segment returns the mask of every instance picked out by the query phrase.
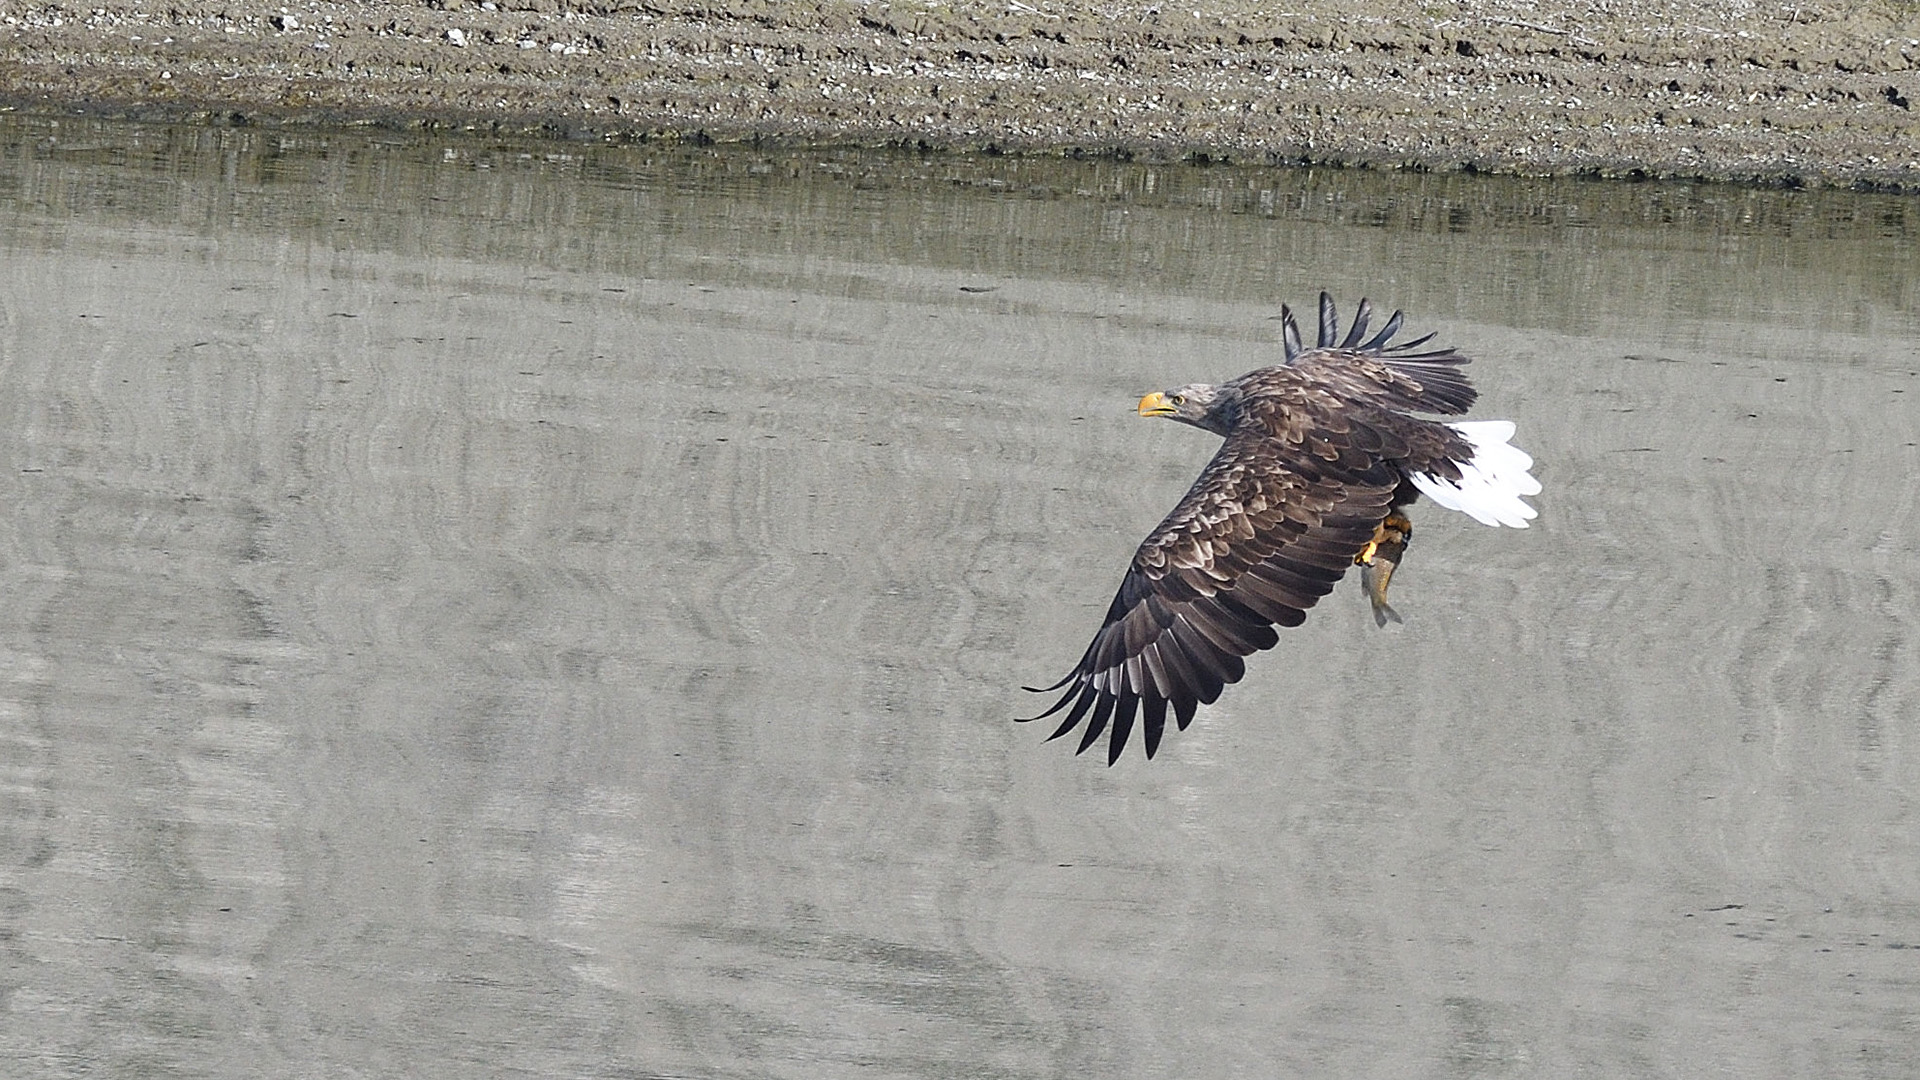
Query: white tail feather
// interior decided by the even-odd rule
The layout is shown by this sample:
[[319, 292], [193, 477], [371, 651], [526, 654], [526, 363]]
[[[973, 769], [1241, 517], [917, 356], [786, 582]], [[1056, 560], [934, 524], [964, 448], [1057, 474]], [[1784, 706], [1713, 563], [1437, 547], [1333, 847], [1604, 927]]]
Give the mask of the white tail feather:
[[1528, 454], [1507, 442], [1517, 430], [1513, 422], [1498, 420], [1463, 422], [1448, 425], [1460, 433], [1474, 449], [1470, 460], [1458, 463], [1462, 475], [1458, 483], [1425, 473], [1409, 474], [1414, 486], [1441, 506], [1465, 513], [1486, 525], [1524, 528], [1538, 513], [1520, 497], [1539, 493], [1543, 487], [1528, 471], [1534, 462]]

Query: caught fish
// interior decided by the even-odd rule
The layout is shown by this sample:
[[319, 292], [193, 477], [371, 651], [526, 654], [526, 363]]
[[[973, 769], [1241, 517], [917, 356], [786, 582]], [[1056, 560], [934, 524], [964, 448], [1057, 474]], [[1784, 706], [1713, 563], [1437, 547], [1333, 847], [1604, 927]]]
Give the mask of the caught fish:
[[1375, 536], [1355, 558], [1355, 562], [1361, 569], [1361, 581], [1370, 603], [1377, 626], [1384, 627], [1388, 621], [1404, 623], [1403, 617], [1387, 602], [1387, 592], [1390, 581], [1405, 552], [1412, 531], [1409, 519], [1395, 512], [1377, 527]]

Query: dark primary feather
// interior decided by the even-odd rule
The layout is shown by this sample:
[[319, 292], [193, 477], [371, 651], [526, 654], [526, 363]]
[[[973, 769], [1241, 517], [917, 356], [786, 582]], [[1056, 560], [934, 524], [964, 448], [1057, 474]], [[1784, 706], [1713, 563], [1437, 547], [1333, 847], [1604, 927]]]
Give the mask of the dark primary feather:
[[1410, 411], [1459, 414], [1476, 396], [1459, 368], [1469, 360], [1450, 349], [1410, 353], [1427, 339], [1396, 346], [1387, 344], [1403, 321], [1397, 311], [1378, 334], [1363, 341], [1371, 312], [1365, 301], [1342, 339], [1332, 301], [1323, 293], [1316, 347], [1304, 349], [1292, 313], [1282, 308], [1286, 364], [1257, 370], [1223, 385], [1216, 409], [1232, 410], [1239, 420], [1183, 499], [1140, 545], [1102, 624], [1079, 663], [1059, 682], [1037, 692], [1064, 691], [1052, 706], [1031, 721], [1064, 714], [1050, 740], [1084, 725], [1079, 752], [1108, 736], [1108, 764], [1117, 760], [1138, 723], [1149, 759], [1159, 748], [1169, 711], [1180, 729], [1245, 673], [1244, 657], [1277, 644], [1276, 627], [1299, 626], [1312, 606], [1332, 590], [1392, 507], [1409, 496], [1402, 488], [1407, 470], [1458, 476], [1453, 460], [1468, 452], [1459, 434], [1442, 424], [1406, 415]]
[[1318, 345], [1309, 351], [1301, 347], [1299, 329], [1290, 308], [1281, 307], [1287, 366], [1315, 368], [1317, 376], [1358, 399], [1369, 399], [1395, 410], [1457, 415], [1465, 413], [1477, 396], [1461, 368], [1471, 360], [1450, 348], [1413, 352], [1432, 338], [1432, 333], [1400, 344], [1388, 344], [1404, 323], [1403, 313], [1395, 310], [1379, 333], [1362, 343], [1371, 315], [1370, 303], [1362, 298], [1347, 336], [1338, 342], [1338, 319], [1330, 296], [1321, 293]]

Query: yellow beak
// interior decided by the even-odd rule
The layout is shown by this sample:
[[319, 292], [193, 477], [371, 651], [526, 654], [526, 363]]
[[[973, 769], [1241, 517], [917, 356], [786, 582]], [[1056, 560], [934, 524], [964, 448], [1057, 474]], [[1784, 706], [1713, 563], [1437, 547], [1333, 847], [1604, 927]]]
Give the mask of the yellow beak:
[[1138, 414], [1143, 417], [1168, 416], [1174, 415], [1177, 411], [1162, 392], [1153, 392], [1144, 396], [1141, 400], [1138, 407]]

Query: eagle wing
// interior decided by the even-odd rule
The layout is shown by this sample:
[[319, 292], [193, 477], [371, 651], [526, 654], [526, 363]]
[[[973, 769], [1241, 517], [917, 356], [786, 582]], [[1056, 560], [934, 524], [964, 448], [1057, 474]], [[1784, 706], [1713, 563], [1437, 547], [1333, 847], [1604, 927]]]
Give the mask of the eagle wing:
[[1251, 379], [1267, 372], [1282, 372], [1317, 385], [1351, 403], [1365, 403], [1393, 411], [1459, 415], [1465, 413], [1477, 397], [1461, 367], [1472, 361], [1452, 348], [1415, 351], [1432, 339], [1432, 334], [1401, 343], [1390, 343], [1405, 321], [1401, 312], [1395, 310], [1378, 333], [1366, 339], [1371, 313], [1370, 303], [1363, 297], [1345, 337], [1340, 336], [1336, 307], [1326, 292], [1320, 295], [1317, 345], [1305, 348], [1293, 313], [1283, 304], [1282, 315], [1286, 365], [1250, 374]]
[[1043, 692], [1066, 688], [1062, 698], [1033, 721], [1068, 710], [1053, 739], [1087, 721], [1078, 751], [1086, 751], [1109, 729], [1108, 764], [1118, 760], [1138, 717], [1149, 759], [1157, 751], [1170, 705], [1180, 728], [1186, 729], [1199, 704], [1208, 704], [1245, 673], [1243, 657], [1277, 644], [1276, 626], [1298, 626], [1314, 603], [1331, 591], [1388, 512], [1401, 476], [1375, 445], [1362, 449], [1350, 443], [1378, 440], [1374, 427], [1337, 422], [1341, 410], [1327, 408], [1314, 443], [1289, 442], [1246, 427], [1231, 434], [1180, 503], [1140, 546], [1101, 627], [1073, 672]]

